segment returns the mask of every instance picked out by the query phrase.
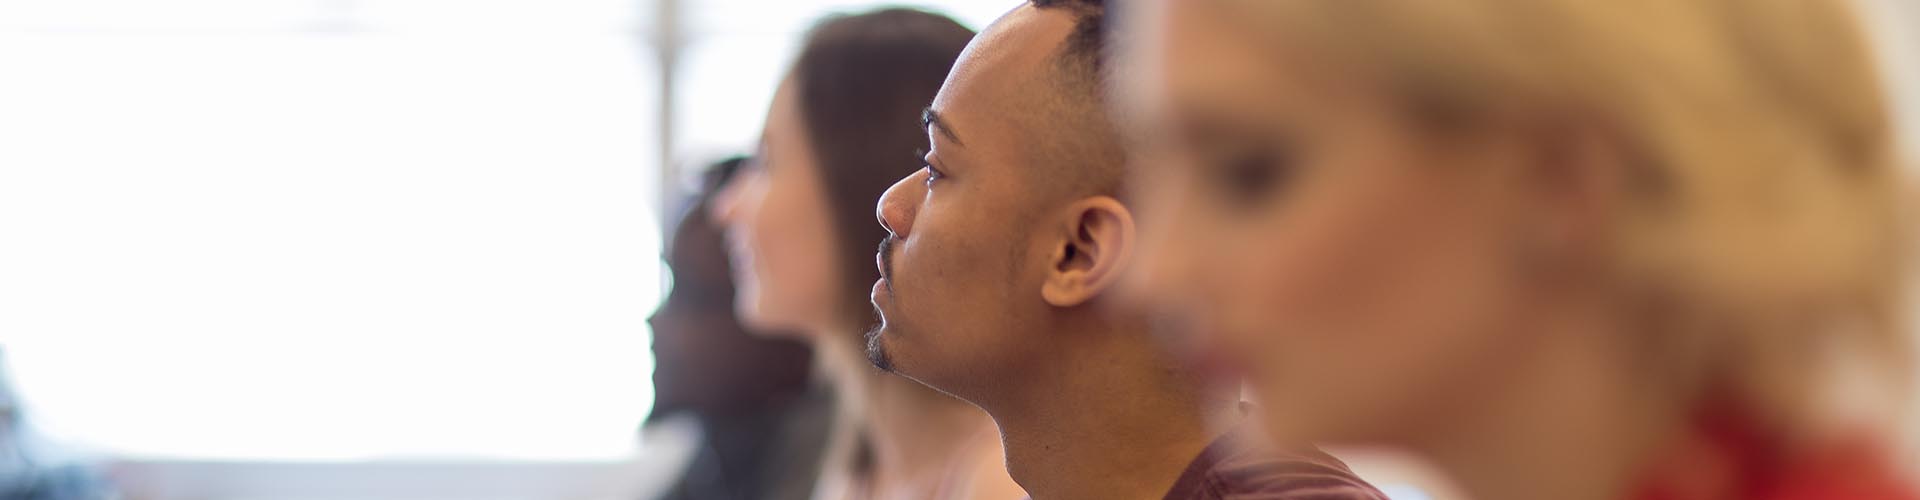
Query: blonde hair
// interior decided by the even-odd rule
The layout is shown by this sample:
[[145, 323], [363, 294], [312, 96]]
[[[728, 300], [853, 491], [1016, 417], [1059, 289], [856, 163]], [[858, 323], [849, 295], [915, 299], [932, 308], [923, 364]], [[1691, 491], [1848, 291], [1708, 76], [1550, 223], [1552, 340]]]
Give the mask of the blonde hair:
[[1844, 339], [1878, 359], [1886, 380], [1904, 380], [1909, 350], [1903, 294], [1908, 235], [1892, 123], [1872, 54], [1848, 2], [1830, 0], [1212, 0], [1261, 36], [1298, 55], [1349, 66], [1432, 108], [1464, 110], [1537, 106], [1590, 113], [1620, 134], [1635, 155], [1631, 198], [1614, 214], [1622, 279], [1655, 287], [1699, 321], [1671, 329], [1674, 348], [1694, 349], [1701, 374], [1765, 417], [1797, 417], [1818, 393], [1816, 345]]

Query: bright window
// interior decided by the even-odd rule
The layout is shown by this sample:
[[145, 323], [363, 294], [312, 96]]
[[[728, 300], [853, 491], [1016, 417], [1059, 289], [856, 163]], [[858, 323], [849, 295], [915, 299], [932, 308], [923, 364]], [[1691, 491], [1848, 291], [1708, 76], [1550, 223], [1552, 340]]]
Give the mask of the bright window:
[[947, 14], [976, 31], [1021, 2], [1014, 0], [961, 0], [915, 1], [900, 3], [841, 0], [800, 0], [773, 2], [758, 0], [702, 0], [687, 3], [688, 40], [676, 78], [680, 90], [675, 101], [675, 157], [690, 161], [700, 161], [753, 150], [770, 100], [805, 31], [828, 13], [856, 13], [886, 6], [904, 6]]
[[345, 459], [373, 457], [595, 458], [627, 455], [650, 401], [647, 316], [660, 294], [655, 68], [633, 25], [643, 5], [625, 0], [480, 2], [434, 0], [104, 1], [33, 0], [0, 6], [0, 182], [0, 338], [31, 419], [49, 433], [112, 453], [139, 456], [252, 459]]
[[[604, 458], [632, 453], [635, 428], [650, 406], [647, 316], [659, 297], [660, 115], [653, 0], [24, 0], [0, 3], [0, 254], [0, 343], [33, 422], [56, 437], [120, 456], [289, 460], [389, 457]], [[874, 9], [880, 2], [684, 0], [673, 152], [690, 163], [751, 148], [771, 93], [802, 31], [825, 13]], [[1016, 1], [939, 1], [927, 5], [977, 29]]]

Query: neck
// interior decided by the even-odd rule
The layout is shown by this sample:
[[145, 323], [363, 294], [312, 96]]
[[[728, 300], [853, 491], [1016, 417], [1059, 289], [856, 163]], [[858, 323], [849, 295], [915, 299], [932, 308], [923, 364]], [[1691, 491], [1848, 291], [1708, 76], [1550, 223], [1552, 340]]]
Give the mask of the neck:
[[730, 475], [754, 466], [765, 457], [766, 449], [776, 438], [779, 430], [779, 413], [770, 412], [765, 414], [751, 415], [731, 413], [716, 415], [702, 415], [700, 419], [705, 446], [712, 451]]
[[869, 390], [865, 397], [869, 419], [866, 431], [873, 448], [877, 472], [884, 476], [904, 475], [915, 476], [928, 472], [943, 473], [951, 469], [957, 453], [968, 448], [969, 441], [984, 438], [991, 430], [991, 422], [983, 412], [967, 403], [939, 393], [905, 378], [876, 372], [870, 374]]
[[1209, 390], [1160, 351], [1145, 330], [1126, 331], [1104, 328], [1079, 334], [1056, 331], [1057, 338], [1072, 339], [1081, 345], [1051, 351], [1067, 357], [1037, 365], [1039, 373], [1021, 374], [1020, 393], [987, 407], [1002, 431], [1010, 475], [1036, 500], [1091, 498], [1118, 499], [1161, 499], [1186, 468], [1222, 431], [1218, 424], [1238, 418], [1237, 398], [1229, 391]]
[[816, 346], [817, 358], [828, 364], [834, 389], [839, 395], [842, 418], [850, 424], [844, 428], [865, 443], [872, 459], [871, 469], [865, 471], [872, 483], [883, 487], [893, 484], [913, 482], [915, 478], [940, 477], [952, 468], [958, 450], [966, 449], [969, 440], [982, 439], [991, 431], [991, 422], [981, 410], [967, 403], [940, 393], [905, 378], [883, 373], [870, 365], [861, 351], [855, 346], [828, 341]]
[[1418, 444], [1476, 497], [1486, 500], [1514, 500], [1544, 498], [1576, 500], [1614, 500], [1628, 497], [1656, 458], [1684, 424], [1689, 410], [1683, 400], [1684, 374], [1661, 374], [1647, 365], [1633, 363], [1632, 333], [1622, 329], [1594, 328], [1594, 324], [1542, 329], [1522, 355], [1510, 356], [1508, 361], [1522, 365], [1494, 387], [1476, 388], [1482, 399], [1458, 406], [1472, 412], [1433, 419], [1435, 426], [1420, 433], [1438, 438]]

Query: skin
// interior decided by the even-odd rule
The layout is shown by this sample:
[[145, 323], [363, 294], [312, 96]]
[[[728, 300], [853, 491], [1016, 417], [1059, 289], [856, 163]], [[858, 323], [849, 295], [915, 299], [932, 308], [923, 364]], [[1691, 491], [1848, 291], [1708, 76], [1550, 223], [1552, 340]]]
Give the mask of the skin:
[[782, 84], [770, 109], [757, 164], [737, 174], [741, 176], [720, 193], [714, 205], [715, 219], [724, 224], [739, 295], [735, 303], [742, 318], [759, 328], [788, 330], [803, 336], [824, 335], [829, 332], [817, 327], [837, 323], [834, 282], [842, 273], [833, 255], [838, 250], [830, 236], [833, 230], [824, 188], [801, 124], [797, 100], [790, 83]]
[[1138, 274], [1128, 284], [1193, 325], [1188, 341], [1246, 369], [1256, 397], [1287, 410], [1265, 419], [1274, 434], [1335, 444], [1403, 445], [1425, 453], [1460, 480], [1477, 499], [1622, 498], [1687, 419], [1700, 375], [1646, 359], [1647, 348], [1659, 340], [1641, 327], [1606, 268], [1608, 213], [1622, 201], [1620, 148], [1582, 120], [1515, 109], [1496, 110], [1473, 124], [1441, 131], [1416, 122], [1372, 77], [1353, 67], [1273, 47], [1270, 37], [1206, 2], [1139, 2], [1145, 43], [1126, 58], [1142, 66], [1140, 85], [1131, 89], [1158, 145], [1143, 154], [1139, 176], [1150, 219], [1168, 221], [1149, 239]]
[[879, 202], [877, 215], [892, 235], [872, 297], [883, 323], [870, 339], [872, 349], [897, 372], [986, 409], [1003, 434], [1008, 472], [1036, 499], [1161, 498], [1190, 461], [1237, 415], [1232, 388], [1208, 384], [1155, 344], [1144, 316], [1112, 294], [1137, 240], [1131, 209], [1113, 197], [1061, 188], [1057, 171], [1085, 158], [1060, 158], [1034, 139], [1089, 132], [1055, 123], [1054, 51], [1072, 30], [1075, 18], [1067, 11], [1020, 6], [987, 28], [963, 52], [930, 109], [939, 117], [928, 132], [933, 145], [926, 168], [898, 181]]
[[[925, 499], [943, 485], [956, 488], [961, 498], [1006, 500], [1024, 495], [1000, 466], [1000, 450], [986, 416], [977, 409], [906, 380], [879, 373], [864, 363], [860, 337], [868, 318], [845, 318], [839, 300], [857, 300], [861, 297], [840, 297], [836, 253], [867, 250], [837, 247], [823, 189], [791, 79], [776, 92], [763, 135], [762, 164], [721, 195], [715, 206], [716, 218], [726, 224], [734, 261], [742, 292], [736, 303], [752, 324], [795, 330], [813, 346], [841, 402], [841, 417], [817, 498], [845, 498], [869, 491], [869, 499]], [[863, 439], [872, 446], [873, 469], [863, 476], [854, 467], [855, 440]]]

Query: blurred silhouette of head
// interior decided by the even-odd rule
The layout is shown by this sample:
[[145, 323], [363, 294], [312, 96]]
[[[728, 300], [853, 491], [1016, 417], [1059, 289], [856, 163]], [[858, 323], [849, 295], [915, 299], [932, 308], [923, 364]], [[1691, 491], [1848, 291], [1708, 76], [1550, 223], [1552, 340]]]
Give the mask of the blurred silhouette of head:
[[927, 147], [926, 137], [912, 128], [922, 108], [931, 100], [955, 58], [974, 33], [946, 17], [914, 10], [888, 9], [869, 13], [828, 18], [811, 30], [797, 59], [772, 101], [756, 164], [718, 206], [718, 218], [726, 223], [741, 294], [737, 301], [742, 315], [757, 325], [826, 336], [835, 353], [857, 355], [861, 334], [872, 319], [865, 293], [878, 275], [869, 252], [885, 234], [872, 223], [872, 204], [891, 182], [919, 167], [912, 155]]
[[653, 330], [655, 407], [650, 419], [685, 411], [709, 417], [753, 412], [788, 400], [807, 389], [811, 353], [804, 345], [790, 339], [768, 338], [747, 331], [733, 311], [734, 291], [721, 230], [709, 220], [708, 207], [714, 193], [730, 181], [746, 158], [734, 158], [713, 165], [704, 176], [703, 187], [674, 230], [666, 256], [672, 279], [672, 289], [659, 309], [648, 320]]
[[1800, 428], [1826, 374], [1822, 349], [1844, 344], [1895, 366], [1907, 351], [1899, 294], [1910, 227], [1899, 206], [1890, 122], [1872, 58], [1847, 2], [1723, 1], [1453, 0], [1442, 2], [1189, 0], [1138, 3], [1152, 11], [1134, 18], [1126, 88], [1155, 141], [1140, 171], [1161, 233], [1148, 242], [1140, 287], [1206, 323], [1199, 330], [1220, 351], [1250, 367], [1256, 393], [1287, 402], [1282, 430], [1322, 439], [1409, 442], [1443, 439], [1450, 427], [1478, 425], [1493, 410], [1599, 400], [1597, 391], [1543, 390], [1543, 374], [1587, 367], [1636, 382], [1624, 397], [1652, 398], [1685, 410], [1721, 398], [1772, 430]]

